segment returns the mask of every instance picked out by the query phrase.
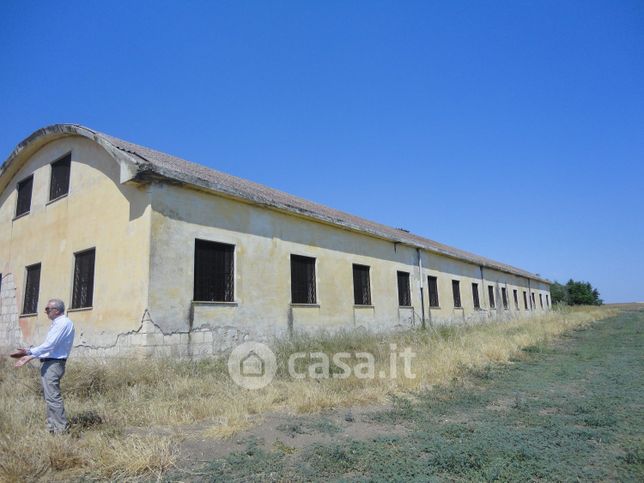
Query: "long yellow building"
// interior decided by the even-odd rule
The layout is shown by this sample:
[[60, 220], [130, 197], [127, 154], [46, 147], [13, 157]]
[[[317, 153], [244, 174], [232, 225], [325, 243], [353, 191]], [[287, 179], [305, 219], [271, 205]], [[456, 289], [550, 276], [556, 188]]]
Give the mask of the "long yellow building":
[[523, 316], [550, 309], [549, 281], [537, 275], [400, 230], [381, 225], [77, 125], [59, 124], [40, 129], [19, 144], [0, 168], [0, 348], [39, 342], [49, 326], [42, 308], [49, 298], [63, 298], [77, 327], [75, 352], [111, 356], [197, 356], [220, 353], [245, 340], [263, 340], [297, 331], [363, 328], [377, 330]]

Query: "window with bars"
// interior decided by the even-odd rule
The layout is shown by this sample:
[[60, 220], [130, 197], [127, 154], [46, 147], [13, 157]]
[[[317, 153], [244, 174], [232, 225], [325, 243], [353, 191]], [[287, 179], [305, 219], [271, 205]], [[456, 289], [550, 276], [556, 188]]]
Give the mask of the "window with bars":
[[549, 296], [550, 295], [546, 294], [546, 304], [549, 309], [550, 307], [550, 303]]
[[501, 290], [502, 298], [503, 308], [507, 310], [508, 308], [507, 289], [504, 287], [502, 287]]
[[354, 301], [355, 305], [371, 305], [370, 282], [369, 272], [370, 268], [368, 266], [353, 264], [353, 271], [354, 295]]
[[71, 153], [51, 164], [51, 172], [50, 191], [49, 200], [52, 201], [67, 194], [69, 190], [70, 171], [71, 161]]
[[452, 280], [452, 287], [453, 295], [454, 307], [457, 308], [461, 308], [462, 306], [461, 302], [460, 289], [460, 281], [456, 280]]
[[234, 302], [234, 245], [196, 239], [195, 244], [194, 271], [194, 301], [229, 302]]
[[26, 271], [25, 294], [22, 314], [33, 314], [37, 313], [38, 309], [39, 288], [40, 284], [41, 264], [39, 263], [26, 267]]
[[543, 295], [541, 294], [539, 294], [540, 306], [541, 310], [542, 309], [544, 308], [543, 303]]
[[398, 292], [399, 306], [407, 307], [411, 306], [411, 296], [409, 278], [409, 273], [405, 272], [398, 271], [397, 276]]
[[517, 310], [519, 310], [518, 289], [513, 289], [513, 297], [516, 311]]
[[94, 272], [95, 274], [95, 249], [93, 248], [75, 254], [75, 261], [73, 287], [71, 309], [93, 307]]
[[528, 305], [527, 292], [525, 291], [523, 291], [523, 297], [525, 310], [528, 310]]
[[495, 308], [495, 306], [494, 287], [491, 285], [488, 286], [489, 304], [490, 308]]
[[475, 309], [480, 309], [480, 301], [479, 296], [478, 283], [472, 283], [472, 287], [473, 303]]
[[431, 307], [439, 307], [439, 299], [437, 281], [437, 277], [433, 276], [428, 276], [429, 305]]
[[31, 202], [33, 185], [33, 175], [32, 175], [18, 183], [17, 188], [17, 199], [16, 212], [15, 216], [17, 217], [26, 213], [30, 211]]
[[291, 255], [291, 283], [292, 303], [317, 304], [316, 292], [315, 258], [296, 255]]
[[535, 295], [534, 292], [531, 292], [531, 309], [537, 308], [536, 307]]

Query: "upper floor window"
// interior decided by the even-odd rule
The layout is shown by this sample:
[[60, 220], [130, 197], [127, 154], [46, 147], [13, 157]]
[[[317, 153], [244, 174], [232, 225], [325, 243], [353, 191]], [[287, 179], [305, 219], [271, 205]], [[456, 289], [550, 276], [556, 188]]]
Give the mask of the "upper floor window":
[[194, 273], [194, 301], [230, 302], [234, 301], [234, 245], [219, 243], [196, 239], [195, 244]]
[[316, 291], [315, 258], [296, 255], [291, 255], [291, 283], [292, 303], [317, 304]]
[[399, 306], [403, 306], [406, 307], [411, 306], [411, 297], [409, 279], [409, 273], [400, 271], [398, 271], [397, 274], [398, 294], [399, 302]]
[[75, 261], [72, 300], [71, 309], [84, 308], [92, 307], [93, 303], [94, 276], [95, 266], [95, 249], [92, 248], [75, 254]]
[[480, 307], [480, 303], [478, 287], [478, 283], [472, 283], [473, 304], [475, 309], [479, 309]]
[[40, 284], [41, 264], [39, 263], [26, 267], [26, 272], [25, 293], [22, 314], [35, 314], [38, 310], [39, 288]]
[[16, 212], [15, 216], [17, 217], [24, 214], [29, 212], [31, 203], [33, 184], [33, 175], [32, 175], [18, 183], [17, 188], [17, 199]]
[[490, 308], [495, 308], [494, 291], [494, 287], [491, 285], [488, 286], [489, 304]]
[[505, 309], [509, 309], [508, 308], [507, 289], [504, 287], [501, 288], [502, 298], [503, 308]]
[[51, 201], [68, 194], [69, 188], [71, 158], [71, 154], [67, 154], [66, 156], [51, 164], [51, 176], [49, 201]]
[[353, 271], [354, 293], [354, 301], [355, 305], [371, 305], [370, 285], [369, 268], [368, 266], [353, 264]]
[[437, 283], [437, 277], [433, 276], [428, 276], [429, 303], [429, 307], [439, 307], [439, 299]]
[[462, 307], [461, 303], [460, 290], [460, 281], [456, 280], [452, 280], [452, 286], [454, 305], [455, 308], [460, 308]]

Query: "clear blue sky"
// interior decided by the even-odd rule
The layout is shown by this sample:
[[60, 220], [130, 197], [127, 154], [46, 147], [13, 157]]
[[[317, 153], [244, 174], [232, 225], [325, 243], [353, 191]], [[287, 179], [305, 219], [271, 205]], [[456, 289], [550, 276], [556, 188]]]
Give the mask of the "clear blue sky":
[[644, 300], [644, 4], [641, 0], [427, 1], [212, 1], [44, 2], [4, 0], [0, 3], [0, 156], [4, 159], [18, 142], [38, 128], [56, 122], [78, 123], [337, 208], [532, 271], [551, 279], [591, 281], [607, 302]]

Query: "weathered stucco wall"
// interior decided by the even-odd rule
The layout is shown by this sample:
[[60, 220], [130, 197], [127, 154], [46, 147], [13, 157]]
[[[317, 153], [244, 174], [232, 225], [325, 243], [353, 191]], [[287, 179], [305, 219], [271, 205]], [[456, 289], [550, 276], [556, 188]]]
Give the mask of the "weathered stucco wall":
[[[418, 254], [416, 249], [398, 244], [179, 186], [156, 184], [150, 190], [153, 210], [152, 221], [150, 312], [155, 323], [166, 333], [214, 329], [227, 333], [229, 342], [245, 337], [260, 338], [284, 334], [291, 330], [334, 330], [361, 327], [379, 330], [420, 324], [421, 312]], [[449, 323], [498, 317], [512, 317], [534, 313], [514, 306], [511, 290], [527, 290], [528, 280], [516, 276], [483, 268], [483, 282], [480, 267], [440, 255], [422, 252], [422, 260], [426, 323]], [[193, 303], [195, 238], [235, 245], [235, 295], [233, 303]], [[291, 304], [290, 254], [309, 256], [316, 259], [317, 304], [309, 306]], [[354, 306], [352, 264], [369, 265], [372, 303], [369, 307]], [[396, 275], [398, 270], [410, 273], [412, 308], [399, 307]], [[438, 276], [440, 307], [429, 309], [427, 275]], [[452, 280], [460, 280], [462, 308], [453, 308]], [[471, 283], [479, 283], [480, 310], [474, 310]], [[495, 286], [496, 309], [488, 309], [487, 285]], [[501, 286], [508, 289], [508, 310], [502, 309]], [[214, 340], [214, 350], [225, 349]], [[532, 291], [538, 290], [533, 280]], [[547, 293], [547, 287], [541, 286], [542, 292]]]
[[[26, 266], [42, 263], [38, 306], [40, 311], [49, 298], [61, 298], [70, 306], [73, 285], [74, 253], [91, 248], [96, 250], [93, 308], [68, 311], [77, 326], [76, 353], [115, 356], [199, 356], [221, 352], [248, 338], [259, 340], [296, 331], [355, 329], [387, 330], [421, 325], [422, 309], [420, 286], [422, 280], [425, 319], [428, 325], [524, 316], [541, 312], [539, 297], [550, 293], [547, 284], [498, 271], [349, 230], [205, 192], [174, 182], [127, 180], [137, 172], [125, 171], [106, 149], [89, 139], [77, 135], [52, 141], [29, 155], [0, 196], [0, 347], [40, 343], [50, 323], [44, 313], [22, 314]], [[234, 301], [230, 303], [193, 302], [195, 238], [235, 245]], [[291, 304], [291, 254], [316, 258], [316, 305]], [[49, 203], [50, 164], [71, 151], [72, 159], [69, 195]], [[354, 306], [353, 264], [369, 265], [372, 306]], [[31, 174], [35, 177], [30, 213], [15, 219], [17, 183]], [[411, 307], [398, 307], [397, 270], [410, 273]], [[438, 277], [439, 307], [429, 307], [428, 274]], [[460, 281], [461, 308], [454, 307], [452, 280]], [[480, 308], [474, 309], [471, 282], [479, 283]], [[522, 291], [535, 294], [535, 305], [525, 310]], [[488, 286], [494, 287], [495, 308], [489, 307]], [[501, 288], [507, 288], [508, 308], [502, 307]], [[514, 305], [513, 292], [518, 290], [519, 308]]]
[[[61, 298], [70, 306], [75, 253], [95, 246], [96, 252], [93, 308], [69, 312], [77, 327], [76, 345], [95, 347], [108, 347], [116, 342], [116, 334], [138, 329], [147, 305], [150, 211], [147, 191], [133, 185], [120, 185], [118, 164], [94, 142], [80, 137], [68, 137], [47, 144], [28, 159], [0, 196], [0, 271], [3, 277], [1, 303], [0, 346], [13, 346], [18, 343], [39, 344], [43, 339], [50, 322], [42, 310], [49, 298]], [[49, 203], [51, 163], [70, 152], [72, 156], [69, 194], [62, 198]], [[23, 307], [26, 266], [41, 262], [41, 274], [38, 307], [39, 313], [34, 315], [20, 315]], [[18, 183], [32, 173], [34, 177], [30, 212], [14, 220]]]

